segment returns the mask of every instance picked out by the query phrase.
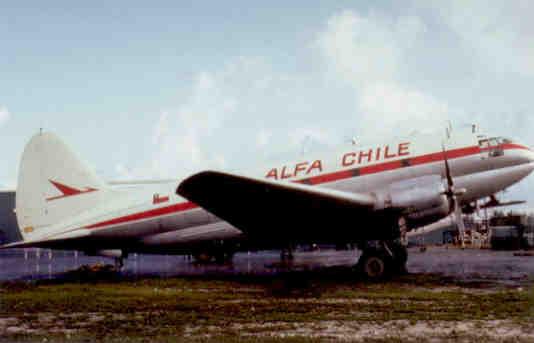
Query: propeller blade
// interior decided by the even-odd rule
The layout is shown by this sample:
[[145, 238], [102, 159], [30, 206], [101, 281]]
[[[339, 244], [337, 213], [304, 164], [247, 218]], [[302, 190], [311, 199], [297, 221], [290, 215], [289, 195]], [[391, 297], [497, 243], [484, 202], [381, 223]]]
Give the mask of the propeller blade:
[[446, 193], [450, 200], [453, 209], [455, 221], [459, 231], [459, 235], [462, 249], [466, 248], [465, 247], [464, 235], [465, 231], [465, 225], [463, 220], [461, 204], [457, 197], [465, 194], [466, 190], [463, 188], [456, 190], [455, 189], [450, 167], [446, 151], [445, 146], [446, 145], [442, 144], [442, 149], [444, 158], [445, 168], [445, 173], [446, 175], [448, 188]]
[[445, 169], [445, 175], [447, 179], [447, 183], [449, 188], [449, 192], [453, 193], [453, 189], [454, 185], [450, 169], [450, 167], [447, 156], [445, 147], [442, 143], [442, 149], [444, 157]]

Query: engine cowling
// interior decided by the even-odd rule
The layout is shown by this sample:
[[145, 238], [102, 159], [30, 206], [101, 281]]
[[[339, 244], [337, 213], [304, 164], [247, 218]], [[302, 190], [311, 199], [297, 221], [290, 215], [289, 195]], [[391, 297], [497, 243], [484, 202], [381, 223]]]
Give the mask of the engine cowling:
[[377, 198], [377, 209], [385, 209], [390, 208], [397, 209], [401, 212], [410, 228], [426, 225], [445, 217], [450, 214], [451, 209], [451, 205], [449, 200], [445, 193], [446, 189], [446, 185], [439, 175], [427, 175], [390, 184], [387, 188], [375, 194]]

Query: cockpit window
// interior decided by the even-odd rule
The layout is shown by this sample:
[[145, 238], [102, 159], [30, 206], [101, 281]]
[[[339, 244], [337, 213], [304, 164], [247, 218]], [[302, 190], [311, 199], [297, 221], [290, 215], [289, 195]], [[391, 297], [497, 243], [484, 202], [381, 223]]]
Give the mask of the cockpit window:
[[500, 143], [498, 138], [490, 138], [489, 140], [489, 144], [491, 147], [498, 146]]
[[479, 146], [482, 151], [486, 151], [488, 157], [496, 157], [504, 155], [504, 151], [502, 145], [506, 143], [510, 143], [512, 141], [506, 138], [498, 137], [492, 137], [494, 138], [483, 139], [479, 140]]
[[499, 143], [502, 144], [509, 144], [514, 142], [511, 139], [502, 137], [497, 138], [499, 139]]
[[486, 148], [498, 146], [504, 144], [514, 143], [511, 139], [502, 137], [494, 137], [492, 138], [479, 140], [479, 144], [480, 148]]
[[479, 141], [479, 145], [481, 149], [484, 149], [489, 147], [489, 140], [487, 139], [483, 139]]

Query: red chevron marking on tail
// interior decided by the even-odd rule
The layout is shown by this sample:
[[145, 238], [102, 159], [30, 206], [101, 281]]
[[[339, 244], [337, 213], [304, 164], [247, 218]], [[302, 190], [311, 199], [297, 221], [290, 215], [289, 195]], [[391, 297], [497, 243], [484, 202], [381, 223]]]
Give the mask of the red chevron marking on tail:
[[97, 191], [97, 189], [89, 187], [87, 187], [83, 190], [78, 189], [71, 187], [52, 180], [48, 180], [57, 189], [62, 193], [62, 195], [51, 197], [46, 199], [46, 201], [50, 201], [59, 199], [67, 197], [74, 196], [91, 192]]

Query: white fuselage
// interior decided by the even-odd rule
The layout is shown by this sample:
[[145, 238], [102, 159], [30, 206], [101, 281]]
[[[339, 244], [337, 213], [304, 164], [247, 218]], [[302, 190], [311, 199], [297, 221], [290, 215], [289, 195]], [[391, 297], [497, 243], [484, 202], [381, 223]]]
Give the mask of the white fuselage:
[[[440, 139], [433, 137], [415, 137], [387, 144], [379, 144], [367, 147], [349, 146], [337, 151], [303, 157], [289, 163], [273, 164], [238, 174], [283, 182], [296, 182], [348, 192], [369, 193], [377, 192], [393, 183], [426, 175], [439, 175], [445, 177], [445, 155], [449, 162], [452, 176], [456, 187], [465, 188], [466, 192], [461, 198], [462, 203], [466, 203], [494, 194], [525, 178], [534, 168], [534, 153], [526, 146], [506, 141], [494, 146], [479, 142], [482, 138], [470, 133], [454, 135], [443, 144]], [[158, 251], [158, 247], [186, 246], [200, 241], [231, 239], [242, 235], [239, 230], [176, 194], [178, 183], [170, 183], [159, 189], [158, 194], [141, 191], [124, 190], [122, 195], [112, 201], [59, 224], [49, 229], [56, 233], [78, 230], [90, 230], [92, 236], [100, 238], [118, 238], [116, 249], [129, 249], [120, 243], [129, 244], [135, 239], [137, 245]]]

